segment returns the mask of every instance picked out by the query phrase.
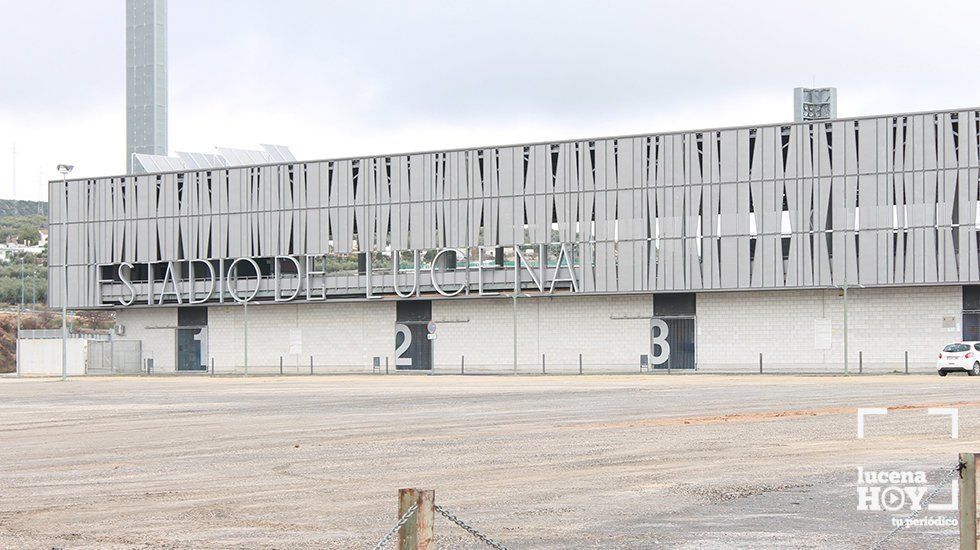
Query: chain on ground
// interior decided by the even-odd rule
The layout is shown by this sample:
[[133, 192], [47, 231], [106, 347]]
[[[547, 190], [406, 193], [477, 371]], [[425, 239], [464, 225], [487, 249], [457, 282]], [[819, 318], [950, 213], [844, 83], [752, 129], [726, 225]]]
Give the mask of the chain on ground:
[[490, 538], [473, 527], [469, 525], [447, 510], [439, 505], [434, 505], [435, 510], [452, 522], [459, 526], [487, 545], [497, 550], [507, 550], [507, 548], [502, 544]]
[[418, 504], [416, 503], [411, 506], [390, 531], [374, 546], [374, 550], [382, 550], [389, 541], [417, 510]]

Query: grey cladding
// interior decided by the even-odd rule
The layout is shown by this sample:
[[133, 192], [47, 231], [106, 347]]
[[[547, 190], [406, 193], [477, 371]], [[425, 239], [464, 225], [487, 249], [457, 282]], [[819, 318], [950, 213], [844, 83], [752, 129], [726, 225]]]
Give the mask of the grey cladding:
[[[102, 178], [50, 183], [50, 289], [53, 304], [60, 303], [66, 205], [71, 306], [99, 304], [96, 265], [205, 259], [445, 248], [510, 247], [540, 243], [570, 243], [582, 292], [644, 292], [829, 287], [847, 282], [872, 286], [978, 282], [978, 135], [980, 111], [943, 112], [449, 151]], [[363, 278], [343, 276], [347, 294], [364, 285]]]

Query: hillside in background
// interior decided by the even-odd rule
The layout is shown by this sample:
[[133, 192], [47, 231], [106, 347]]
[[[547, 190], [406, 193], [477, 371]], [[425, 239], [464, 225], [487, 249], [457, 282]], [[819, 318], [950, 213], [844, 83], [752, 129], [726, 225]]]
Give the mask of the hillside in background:
[[[11, 372], [15, 369], [16, 346], [17, 308], [23, 302], [20, 324], [25, 329], [60, 327], [60, 312], [47, 310], [47, 274], [46, 269], [47, 251], [45, 247], [39, 254], [14, 250], [0, 257], [0, 373]], [[0, 244], [13, 240], [22, 243], [36, 244], [40, 239], [40, 231], [46, 229], [48, 209], [46, 202], [0, 199]], [[102, 311], [72, 312], [69, 318], [71, 329], [108, 329], [114, 322], [114, 313]]]
[[40, 239], [39, 231], [46, 228], [48, 211], [46, 202], [0, 199], [0, 243], [4, 243], [10, 240], [15, 240], [20, 243], [36, 244]]
[[40, 215], [46, 219], [48, 212], [47, 202], [18, 200], [0, 199], [0, 216], [35, 216]]

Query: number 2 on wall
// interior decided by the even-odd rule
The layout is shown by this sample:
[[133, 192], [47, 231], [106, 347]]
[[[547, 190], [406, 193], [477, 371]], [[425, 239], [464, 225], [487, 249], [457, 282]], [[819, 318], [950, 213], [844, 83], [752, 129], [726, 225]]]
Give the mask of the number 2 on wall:
[[395, 355], [396, 353], [395, 366], [412, 366], [412, 357], [402, 357], [402, 355], [409, 351], [412, 341], [412, 337], [411, 332], [408, 326], [404, 324], [396, 324], [396, 342], [397, 340], [397, 335], [400, 334], [404, 337], [401, 345], [396, 346]]

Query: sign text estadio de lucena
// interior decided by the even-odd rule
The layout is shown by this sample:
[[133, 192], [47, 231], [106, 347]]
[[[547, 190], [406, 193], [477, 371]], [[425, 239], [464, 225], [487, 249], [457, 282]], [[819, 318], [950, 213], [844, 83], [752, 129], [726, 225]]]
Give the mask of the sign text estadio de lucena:
[[[274, 256], [272, 273], [263, 273], [255, 258], [247, 257], [219, 260], [218, 270], [210, 261], [198, 259], [181, 262], [161, 262], [141, 264], [155, 270], [165, 267], [162, 281], [151, 284], [146, 292], [145, 305], [184, 304], [200, 304], [211, 301], [224, 302], [226, 296], [239, 303], [246, 303], [255, 299], [261, 286], [256, 283], [249, 293], [237, 288], [240, 267], [247, 263], [261, 280], [271, 275], [274, 283], [274, 302], [288, 302], [296, 300], [319, 301], [328, 299], [325, 286], [315, 284], [315, 278], [328, 275], [326, 271], [315, 271], [315, 261], [324, 254]], [[482, 296], [493, 296], [501, 293], [484, 288], [484, 272], [488, 270], [481, 262], [459, 269], [477, 273], [475, 284], [470, 281], [451, 283], [439, 281], [443, 272], [435, 268], [443, 256], [451, 252], [467, 258], [467, 249], [439, 248], [427, 267], [420, 264], [421, 250], [395, 251], [391, 253], [393, 275], [409, 275], [412, 282], [406, 287], [400, 287], [396, 277], [388, 290], [372, 286], [373, 269], [369, 260], [365, 266], [365, 299], [379, 298], [387, 294], [408, 299], [421, 293], [420, 273], [429, 271], [431, 287], [439, 294], [448, 297], [475, 294]], [[521, 291], [522, 271], [539, 292], [554, 293], [557, 283], [573, 292], [581, 291], [571, 259], [570, 245], [561, 243], [554, 266], [531, 265], [519, 247], [514, 247], [514, 291]], [[122, 307], [137, 304], [138, 292], [132, 274], [138, 263], [125, 262], [115, 265], [117, 278], [103, 279], [100, 265], [98, 286], [101, 290], [103, 284], [122, 284], [123, 290], [117, 301]], [[412, 268], [398, 270], [398, 265], [402, 252], [410, 252], [413, 259]], [[294, 278], [299, 274], [299, 284], [287, 290], [282, 283], [284, 275]], [[175, 268], [175, 263], [184, 263], [188, 269], [187, 279], [183, 279]], [[539, 262], [544, 262], [546, 245], [537, 245]], [[484, 252], [498, 247], [477, 247], [481, 258]], [[196, 291], [203, 287], [203, 295]]]

